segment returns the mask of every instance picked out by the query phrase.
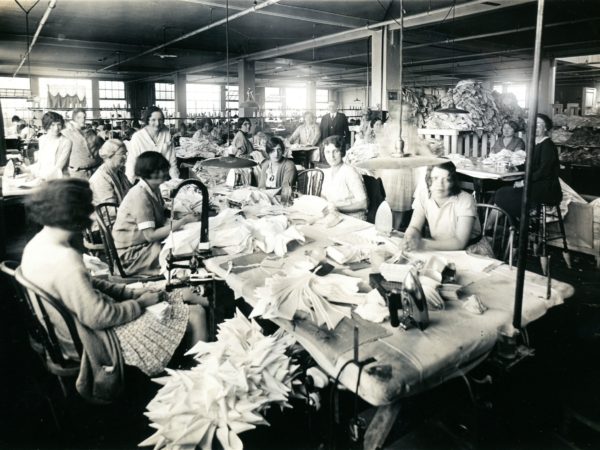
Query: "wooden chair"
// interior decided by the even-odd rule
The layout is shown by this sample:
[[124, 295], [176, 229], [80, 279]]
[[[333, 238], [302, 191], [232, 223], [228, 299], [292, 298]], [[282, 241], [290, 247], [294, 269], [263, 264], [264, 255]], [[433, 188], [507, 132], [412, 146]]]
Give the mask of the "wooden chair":
[[95, 211], [102, 241], [104, 246], [104, 250], [107, 257], [107, 261], [112, 278], [111, 281], [119, 281], [129, 283], [139, 281], [155, 281], [164, 279], [161, 275], [137, 276], [139, 275], [132, 276], [125, 271], [121, 262], [112, 236], [112, 232], [118, 208], [117, 203], [103, 203], [96, 206]]
[[[18, 267], [14, 272], [14, 277], [19, 286], [18, 293], [22, 303], [26, 308], [29, 323], [35, 328], [35, 337], [43, 348], [46, 368], [52, 374], [57, 377], [64, 395], [68, 396], [72, 389], [73, 384], [67, 384], [67, 380], [71, 380], [79, 374], [80, 363], [83, 347], [77, 331], [74, 317], [61, 301], [40, 289], [23, 276], [21, 271]], [[55, 327], [48, 314], [48, 310], [54, 310], [55, 321], [57, 316], [64, 322], [80, 360], [73, 360], [65, 357], [55, 331]]]
[[507, 262], [512, 266], [513, 260], [513, 254], [514, 240], [516, 229], [512, 219], [508, 213], [498, 206], [486, 204], [477, 204], [476, 206], [482, 229], [482, 238], [488, 238], [495, 258]]
[[309, 169], [298, 172], [297, 180], [297, 192], [306, 195], [311, 195], [320, 196], [321, 192], [324, 175], [323, 171], [319, 169]]
[[386, 196], [385, 190], [382, 182], [380, 178], [375, 178], [368, 175], [363, 175], [363, 179], [368, 200], [367, 213], [367, 221], [371, 223], [375, 223], [375, 217], [380, 204], [385, 200]]

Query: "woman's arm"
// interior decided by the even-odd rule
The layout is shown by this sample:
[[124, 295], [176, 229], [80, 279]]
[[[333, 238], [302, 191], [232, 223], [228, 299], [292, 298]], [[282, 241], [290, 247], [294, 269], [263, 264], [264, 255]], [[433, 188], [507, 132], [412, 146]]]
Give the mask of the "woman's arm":
[[350, 194], [350, 197], [340, 202], [335, 206], [342, 212], [353, 212], [361, 210], [366, 210], [367, 206], [367, 197], [365, 187], [361, 175], [353, 169], [346, 172], [346, 184]]
[[422, 248], [425, 250], [444, 250], [448, 251], [453, 250], [464, 250], [468, 244], [473, 226], [475, 222], [475, 217], [467, 216], [462, 216], [457, 218], [456, 231], [456, 236], [452, 238], [439, 240], [425, 239], [422, 242]]
[[[179, 179], [179, 171], [177, 166], [177, 162], [176, 153], [174, 149], [173, 141], [169, 140], [167, 144], [166, 153], [165, 157], [169, 161], [170, 165], [169, 175], [170, 175], [172, 179]], [[168, 134], [169, 132], [168, 130], [164, 131]], [[170, 135], [166, 138], [170, 140]]]
[[297, 179], [297, 170], [294, 163], [289, 159], [285, 159], [281, 168], [283, 172], [282, 177], [282, 187], [287, 185], [288, 183], [290, 187], [294, 187], [296, 183]]
[[[129, 145], [127, 149], [128, 150], [125, 171], [127, 177], [132, 184], [135, 180], [135, 164], [138, 156], [142, 153], [141, 148], [138, 141], [140, 139], [134, 135], [131, 140]], [[138, 134], [141, 130], [137, 132]]]
[[68, 165], [71, 153], [72, 147], [72, 141], [65, 137], [66, 138], [61, 139], [61, 143], [58, 149], [55, 165], [55, 170], [59, 172], [64, 173], [68, 171]]
[[268, 165], [268, 161], [264, 161], [261, 165], [260, 178], [259, 176], [258, 186], [261, 190], [266, 188], [266, 173]]
[[[171, 231], [171, 227], [170, 222], [172, 221], [168, 221], [165, 225], [159, 228], [146, 228], [141, 230], [144, 237], [148, 242], [154, 242], [163, 240], [168, 236]], [[182, 228], [185, 224], [193, 222], [198, 220], [197, 216], [193, 214], [187, 214], [181, 218], [173, 221], [172, 230], [177, 231]]]
[[80, 322], [91, 329], [103, 329], [123, 324], [132, 321], [141, 315], [146, 305], [136, 300], [128, 300], [116, 303], [105, 298], [102, 293], [94, 289], [81, 262], [74, 257], [57, 276], [56, 285], [61, 299], [70, 311], [74, 313]]
[[422, 237], [422, 230], [425, 224], [426, 219], [425, 212], [419, 201], [415, 200], [413, 212], [409, 225], [404, 234], [404, 249], [408, 251], [416, 250], [421, 247]]
[[319, 145], [318, 144], [321, 138], [321, 132], [318, 126], [315, 124], [314, 128], [315, 132], [315, 136], [314, 136], [312, 141], [310, 144], [313, 146]]

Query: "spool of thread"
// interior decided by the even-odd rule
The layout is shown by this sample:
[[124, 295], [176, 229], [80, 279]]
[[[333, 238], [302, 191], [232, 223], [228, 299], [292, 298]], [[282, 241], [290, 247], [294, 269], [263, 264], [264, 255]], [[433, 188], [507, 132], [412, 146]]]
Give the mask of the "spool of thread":
[[317, 367], [313, 366], [307, 370], [307, 379], [312, 380], [313, 387], [317, 389], [321, 389], [327, 386], [329, 382], [329, 379], [327, 375]]

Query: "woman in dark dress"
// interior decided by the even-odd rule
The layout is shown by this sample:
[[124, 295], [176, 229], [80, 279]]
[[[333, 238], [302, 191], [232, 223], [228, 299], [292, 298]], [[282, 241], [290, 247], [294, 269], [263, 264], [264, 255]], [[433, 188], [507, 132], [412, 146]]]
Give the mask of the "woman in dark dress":
[[[552, 127], [552, 122], [549, 117], [543, 114], [537, 114], [535, 144], [532, 156], [532, 165], [530, 203], [532, 207], [542, 203], [553, 205], [560, 203], [562, 195], [559, 179], [559, 165], [558, 150], [547, 134]], [[518, 220], [520, 215], [523, 187], [505, 187], [498, 190], [495, 195], [495, 204], [507, 211], [509, 215]]]

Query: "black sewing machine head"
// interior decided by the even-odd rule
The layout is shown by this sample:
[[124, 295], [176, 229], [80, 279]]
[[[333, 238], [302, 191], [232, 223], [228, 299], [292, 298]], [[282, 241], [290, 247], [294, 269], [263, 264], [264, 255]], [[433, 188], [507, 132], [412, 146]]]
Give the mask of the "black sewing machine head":
[[[415, 326], [422, 330], [428, 326], [429, 322], [428, 309], [426, 299], [421, 285], [417, 277], [411, 271], [407, 275], [403, 283], [386, 281], [380, 273], [374, 273], [369, 275], [370, 286], [377, 289], [388, 305], [390, 316], [390, 322], [393, 327], [401, 326], [405, 329]], [[401, 309], [402, 311], [401, 317], [397, 312]]]

